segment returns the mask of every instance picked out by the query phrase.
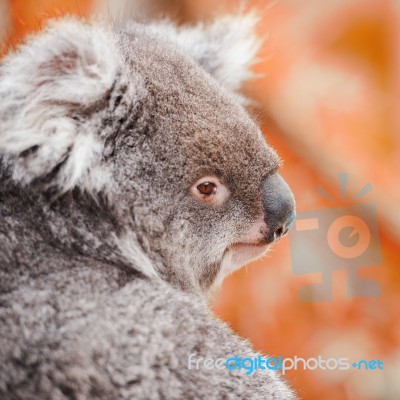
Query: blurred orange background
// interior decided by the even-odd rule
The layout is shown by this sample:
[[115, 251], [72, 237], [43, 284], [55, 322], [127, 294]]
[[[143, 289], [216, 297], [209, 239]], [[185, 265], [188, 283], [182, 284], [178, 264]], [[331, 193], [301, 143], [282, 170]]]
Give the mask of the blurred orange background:
[[[286, 377], [302, 399], [349, 400], [400, 400], [400, 236], [400, 103], [400, 2], [380, 0], [281, 0], [277, 1], [249, 1], [249, 5], [258, 10], [261, 17], [259, 32], [266, 40], [254, 70], [261, 77], [245, 85], [245, 92], [256, 102], [266, 137], [284, 160], [283, 175], [295, 193], [298, 211], [318, 210], [341, 205], [338, 173], [348, 173], [348, 183], [344, 204], [352, 204], [351, 199], [367, 182], [374, 188], [359, 201], [375, 204], [378, 211], [379, 235], [382, 258], [380, 265], [358, 268], [358, 275], [374, 280], [380, 287], [380, 294], [375, 297], [357, 298], [349, 296], [346, 290], [348, 273], [340, 268], [332, 273], [332, 301], [316, 301], [311, 289], [309, 301], [299, 301], [299, 290], [306, 285], [321, 282], [321, 273], [294, 275], [288, 237], [277, 244], [267, 256], [229, 277], [213, 301], [214, 312], [240, 335], [250, 340], [256, 349], [273, 356], [310, 358], [314, 357], [383, 360], [384, 370], [301, 370], [287, 372]], [[104, 0], [0, 0], [0, 35], [3, 45], [3, 53], [21, 41], [25, 35], [41, 28], [48, 18], [69, 14], [82, 18], [88, 17]], [[210, 19], [217, 13], [238, 9], [238, 1], [222, 0], [218, 2], [207, 0], [165, 1], [184, 22]], [[311, 259], [321, 250], [316, 243], [308, 243], [306, 257]], [[319, 186], [336, 201], [330, 201], [317, 191]]]

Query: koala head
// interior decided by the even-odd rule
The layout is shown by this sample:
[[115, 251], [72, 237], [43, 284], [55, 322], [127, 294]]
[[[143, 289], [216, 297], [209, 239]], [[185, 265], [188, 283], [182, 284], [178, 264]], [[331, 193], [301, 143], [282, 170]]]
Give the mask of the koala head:
[[95, 26], [71, 20], [54, 22], [43, 32], [6, 57], [0, 68], [0, 156], [3, 167], [15, 185], [45, 192], [56, 190], [59, 196], [78, 189], [91, 201], [102, 197], [102, 210], [116, 221], [113, 232], [99, 232], [98, 237], [125, 261], [146, 275], [165, 280], [187, 291], [206, 292], [227, 274], [264, 253], [269, 245], [286, 233], [294, 218], [294, 200], [289, 188], [278, 173], [280, 161], [274, 150], [267, 145], [258, 127], [243, 106], [243, 98], [235, 92], [250, 75], [249, 67], [259, 47], [259, 41], [254, 33], [255, 17], [249, 14], [221, 18], [210, 24], [178, 28], [167, 22], [141, 24], [128, 21], [112, 27]]

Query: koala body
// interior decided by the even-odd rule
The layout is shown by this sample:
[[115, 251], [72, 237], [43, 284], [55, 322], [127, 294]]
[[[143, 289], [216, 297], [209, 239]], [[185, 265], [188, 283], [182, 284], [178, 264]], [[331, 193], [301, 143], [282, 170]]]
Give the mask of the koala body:
[[277, 173], [281, 161], [266, 143], [258, 128], [242, 106], [240, 97], [234, 93], [249, 73], [248, 68], [259, 44], [252, 31], [256, 19], [251, 15], [224, 18], [208, 26], [178, 28], [164, 21], [143, 24], [127, 21], [112, 27], [88, 24], [68, 19], [57, 21], [4, 59], [0, 67], [0, 390], [1, 399], [49, 398], [54, 399], [224, 399], [233, 398], [294, 399], [293, 393], [273, 371], [255, 371], [250, 377], [240, 370], [187, 368], [190, 354], [219, 358], [255, 356], [249, 344], [235, 335], [225, 324], [212, 317], [207, 307], [207, 295], [230, 272], [265, 252], [269, 244], [286, 232], [295, 214], [292, 194]]

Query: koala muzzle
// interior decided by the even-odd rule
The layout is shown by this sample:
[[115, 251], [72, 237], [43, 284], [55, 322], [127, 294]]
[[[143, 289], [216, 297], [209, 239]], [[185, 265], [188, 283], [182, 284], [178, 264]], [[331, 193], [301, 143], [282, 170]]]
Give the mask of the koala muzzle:
[[262, 184], [263, 202], [265, 221], [268, 227], [268, 230], [264, 240], [268, 243], [271, 243], [277, 240], [287, 233], [296, 217], [295, 208], [295, 203], [293, 195], [287, 184], [279, 174], [275, 172], [275, 174], [268, 176]]

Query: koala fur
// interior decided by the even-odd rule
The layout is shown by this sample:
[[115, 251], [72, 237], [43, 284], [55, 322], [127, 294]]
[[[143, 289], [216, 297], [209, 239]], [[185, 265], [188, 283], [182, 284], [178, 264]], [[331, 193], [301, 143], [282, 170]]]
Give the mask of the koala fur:
[[[230, 246], [251, 241], [262, 211], [261, 180], [277, 171], [281, 162], [273, 149], [267, 146], [256, 124], [242, 106], [242, 98], [235, 92], [249, 75], [249, 67], [260, 44], [253, 30], [257, 18], [249, 14], [222, 18], [210, 24], [179, 28], [165, 21], [142, 24], [128, 20], [113, 27], [65, 19], [54, 22], [1, 61], [0, 70], [0, 399], [9, 399], [283, 399], [294, 399], [294, 394], [277, 374], [268, 370], [246, 375], [243, 371], [188, 369], [188, 356], [193, 353], [201, 357], [225, 358], [256, 355], [249, 344], [235, 335], [228, 326], [213, 317], [207, 307], [207, 295], [227, 274], [259, 254], [258, 250], [239, 257]], [[194, 199], [188, 191], [195, 181], [206, 175], [218, 176], [229, 189], [228, 199], [220, 206], [210, 206]]]

